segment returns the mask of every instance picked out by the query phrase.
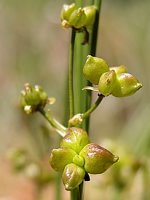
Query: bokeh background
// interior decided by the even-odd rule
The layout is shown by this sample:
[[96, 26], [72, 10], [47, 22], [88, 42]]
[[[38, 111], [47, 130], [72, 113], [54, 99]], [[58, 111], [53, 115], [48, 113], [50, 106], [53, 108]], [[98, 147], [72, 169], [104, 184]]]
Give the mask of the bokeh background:
[[[0, 0], [0, 200], [37, 200], [38, 187], [29, 175], [30, 173], [21, 172], [17, 173], [13, 168], [12, 163], [8, 156], [13, 149], [24, 149], [29, 153], [26, 155], [38, 165], [43, 166], [47, 171], [51, 173], [51, 180], [49, 184], [45, 184], [40, 195], [43, 200], [50, 199], [55, 199], [55, 193], [53, 177], [53, 173], [48, 164], [48, 156], [51, 148], [58, 145], [57, 140], [53, 131], [48, 132], [49, 126], [40, 115], [26, 116], [21, 111], [19, 107], [19, 96], [24, 84], [28, 82], [32, 84], [39, 84], [46, 90], [49, 95], [56, 97], [56, 102], [51, 109], [55, 116], [62, 122], [67, 112], [67, 108], [65, 108], [66, 88], [66, 81], [68, 61], [68, 51], [70, 32], [69, 30], [63, 30], [60, 25], [59, 14], [63, 3], [70, 3], [73, 1], [45, 0]], [[91, 200], [93, 199], [98, 200], [102, 199], [109, 200], [146, 200], [150, 199], [149, 189], [150, 181], [149, 169], [150, 163], [150, 125], [149, 121], [150, 117], [150, 78], [150, 70], [149, 66], [150, 60], [150, 27], [149, 23], [150, 9], [150, 0], [139, 0], [104, 0], [102, 5], [99, 34], [98, 35], [97, 56], [103, 58], [111, 65], [116, 66], [122, 64], [126, 65], [129, 71], [137, 77], [144, 87], [133, 96], [126, 98], [121, 98], [107, 97], [93, 114], [91, 118], [90, 134], [92, 141], [101, 144], [117, 153], [120, 157], [120, 161], [118, 165], [104, 175], [92, 176], [90, 182], [86, 183], [86, 187], [85, 200]], [[44, 143], [45, 138], [40, 135], [50, 133], [50, 140]], [[67, 199], [69, 195], [62, 188], [63, 194], [63, 198]], [[31, 176], [36, 170], [33, 166], [31, 170]]]

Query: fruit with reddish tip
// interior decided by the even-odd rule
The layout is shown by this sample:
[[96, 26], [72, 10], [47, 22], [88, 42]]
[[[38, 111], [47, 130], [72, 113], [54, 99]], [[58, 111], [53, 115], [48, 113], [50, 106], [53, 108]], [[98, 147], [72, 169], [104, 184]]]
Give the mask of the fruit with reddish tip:
[[104, 148], [96, 144], [92, 143], [91, 143], [87, 145], [81, 150], [81, 151], [79, 155], [83, 157], [85, 161], [84, 168], [87, 173], [94, 174], [100, 174], [104, 172], [112, 165], [116, 162], [117, 162], [119, 158], [118, 157], [113, 155], [111, 152]]

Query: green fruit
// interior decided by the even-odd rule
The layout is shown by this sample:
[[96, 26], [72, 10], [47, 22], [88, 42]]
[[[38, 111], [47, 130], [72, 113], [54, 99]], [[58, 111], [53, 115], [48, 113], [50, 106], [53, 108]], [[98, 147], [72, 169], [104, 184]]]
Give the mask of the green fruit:
[[86, 16], [84, 10], [81, 8], [77, 8], [79, 9], [74, 10], [71, 14], [69, 18], [69, 22], [68, 20], [70, 26], [75, 27], [73, 28], [79, 29], [85, 26], [86, 24]]
[[100, 78], [99, 83], [99, 89], [100, 93], [104, 95], [105, 96], [106, 96], [110, 95], [112, 91], [115, 86], [116, 82], [116, 74], [114, 70], [111, 70], [111, 71], [103, 73]]
[[80, 128], [71, 127], [73, 128], [69, 128], [67, 132], [67, 136], [66, 134], [65, 136], [62, 140], [60, 144], [61, 147], [64, 148], [68, 148], [73, 150], [77, 153], [79, 153], [83, 147], [89, 143], [89, 138], [87, 134], [87, 132]]
[[83, 8], [84, 11], [87, 18], [86, 22], [86, 26], [90, 26], [94, 24], [96, 13], [96, 7], [92, 5], [93, 6], [87, 6]]
[[65, 20], [68, 21], [70, 17], [70, 16], [72, 13], [76, 8], [75, 3], [73, 3], [69, 5], [65, 4], [64, 4], [62, 9], [61, 12], [61, 20]]
[[118, 75], [117, 74], [117, 79], [116, 86], [113, 88], [112, 95], [116, 97], [122, 97], [129, 96], [133, 94], [137, 91], [142, 87], [142, 84], [140, 83], [139, 82], [134, 76], [128, 73], [122, 73]]
[[53, 149], [51, 153], [49, 161], [52, 168], [57, 171], [63, 171], [66, 165], [73, 162], [73, 159], [76, 154], [76, 152], [71, 149], [64, 148], [61, 148], [57, 149]]
[[86, 79], [90, 81], [93, 84], [97, 85], [99, 82], [99, 80], [102, 74], [109, 71], [109, 66], [107, 64], [103, 59], [91, 56], [92, 55], [88, 55], [86, 62], [83, 68], [83, 73]]
[[73, 164], [69, 164], [65, 167], [62, 177], [63, 183], [65, 187], [66, 190], [72, 190], [79, 186], [82, 182], [84, 178], [85, 174], [85, 173], [84, 169], [72, 163]]
[[113, 155], [113, 154], [106, 149], [96, 144], [91, 143], [91, 144], [86, 145], [81, 151], [79, 155], [83, 157], [85, 161], [84, 168], [87, 173], [94, 174], [100, 174], [104, 172], [113, 164], [118, 161], [118, 157]]

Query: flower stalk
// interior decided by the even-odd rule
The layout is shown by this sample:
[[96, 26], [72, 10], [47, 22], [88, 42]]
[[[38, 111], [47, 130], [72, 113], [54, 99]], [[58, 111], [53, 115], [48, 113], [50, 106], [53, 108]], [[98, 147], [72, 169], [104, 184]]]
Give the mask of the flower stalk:
[[100, 94], [98, 94], [98, 97], [95, 103], [84, 113], [83, 114], [83, 119], [84, 119], [88, 118], [91, 114], [99, 105], [103, 99], [104, 97], [104, 95]]
[[66, 134], [66, 127], [65, 127], [61, 124], [55, 119], [47, 112], [46, 113], [44, 109], [40, 109], [39, 111], [43, 116], [50, 124], [57, 132], [61, 137], [64, 137]]

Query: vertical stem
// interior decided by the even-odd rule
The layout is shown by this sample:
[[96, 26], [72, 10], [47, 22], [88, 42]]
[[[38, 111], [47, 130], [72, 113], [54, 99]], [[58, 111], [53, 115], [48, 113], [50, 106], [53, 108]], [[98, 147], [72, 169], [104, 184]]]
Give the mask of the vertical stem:
[[101, 6], [102, 0], [94, 0], [94, 4], [97, 8], [96, 16], [95, 18], [95, 22], [93, 28], [91, 39], [91, 43], [90, 47], [91, 47], [90, 51], [90, 55], [95, 56], [96, 54], [97, 42], [98, 36], [98, 32], [99, 22], [100, 16]]
[[[95, 56], [96, 52], [97, 35], [99, 22], [99, 16], [101, 4], [101, 0], [90, 0], [88, 1], [89, 5], [94, 5], [98, 8], [97, 9], [96, 17], [92, 32], [90, 34], [90, 39], [89, 44], [83, 45], [81, 44], [83, 40], [83, 36], [81, 33], [77, 33], [74, 39], [74, 37], [73, 36], [71, 51], [72, 49], [72, 55], [74, 50], [74, 56], [71, 57], [75, 60], [71, 60], [71, 65], [74, 65], [74, 71], [71, 67], [72, 79], [69, 81], [72, 81], [70, 88], [74, 89], [74, 96], [72, 95], [74, 99], [75, 105], [73, 103], [74, 107], [71, 104], [70, 106], [71, 110], [70, 108], [71, 114], [70, 112], [70, 117], [72, 117], [73, 113], [83, 113], [90, 107], [91, 103], [91, 92], [87, 91], [82, 92], [82, 88], [88, 85], [89, 84], [83, 77], [83, 71], [82, 73], [84, 63], [88, 54]], [[83, 187], [83, 182], [79, 187], [71, 191], [71, 200], [80, 200], [82, 199]], [[89, 118], [87, 118], [85, 122], [82, 126], [82, 128], [86, 129], [88, 132], [89, 126]], [[76, 0], [75, 2], [78, 7], [81, 7], [83, 4], [83, 0]], [[70, 100], [70, 104], [72, 103], [72, 100]], [[73, 76], [75, 77], [73, 82]], [[74, 83], [74, 88], [73, 86]], [[70, 95], [71, 97], [71, 92]]]
[[55, 195], [55, 200], [61, 200], [62, 199], [61, 196], [61, 174], [59, 173], [56, 174], [55, 183], [55, 191], [56, 197]]
[[76, 188], [70, 192], [71, 196], [71, 200], [82, 200], [82, 195], [79, 190], [79, 187]]
[[71, 41], [70, 48], [69, 63], [69, 106], [70, 112], [69, 110], [70, 115], [70, 119], [74, 114], [74, 97], [73, 82], [73, 69], [74, 53], [74, 46], [75, 36], [75, 32], [76, 31], [72, 30]]
[[[85, 50], [85, 54], [86, 56], [89, 55], [95, 56], [96, 54], [97, 43], [98, 37], [98, 31], [100, 15], [101, 8], [101, 4], [102, 0], [93, 0], [92, 2], [97, 8], [96, 17], [95, 15], [95, 20], [91, 34], [89, 40], [89, 44], [86, 48]], [[86, 91], [86, 95], [85, 110], [88, 110], [89, 106], [90, 108], [92, 97], [92, 92], [90, 91]], [[85, 121], [85, 125], [84, 125], [86, 130], [87, 130], [88, 133], [89, 129], [89, 125], [90, 117], [88, 117]], [[89, 82], [87, 82], [87, 85], [93, 85]]]
[[84, 99], [83, 101], [84, 97], [83, 98], [84, 94], [82, 91], [83, 85], [82, 73], [83, 59], [83, 46], [81, 44], [83, 40], [83, 34], [81, 33], [76, 33], [75, 44], [75, 58], [74, 63], [75, 69], [74, 67], [75, 83], [75, 103], [76, 101], [75, 108], [75, 113], [79, 113], [84, 111], [83, 110], [82, 108], [84, 104]]

